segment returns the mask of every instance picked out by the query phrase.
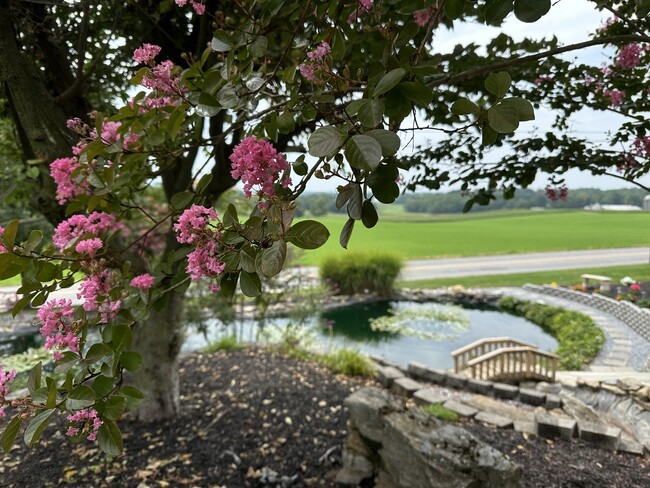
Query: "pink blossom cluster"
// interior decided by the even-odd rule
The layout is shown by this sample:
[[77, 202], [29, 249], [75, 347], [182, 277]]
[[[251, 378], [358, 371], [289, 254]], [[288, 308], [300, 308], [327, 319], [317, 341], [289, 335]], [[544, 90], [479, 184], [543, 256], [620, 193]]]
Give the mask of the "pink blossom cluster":
[[216, 220], [218, 216], [214, 209], [205, 207], [199, 205], [193, 204], [189, 209], [185, 210], [179, 218], [178, 222], [174, 225], [174, 229], [179, 235], [176, 240], [180, 243], [194, 244], [206, 239], [211, 239], [214, 235], [214, 231], [208, 228], [209, 224], [211, 220]]
[[553, 187], [549, 185], [545, 189], [545, 194], [548, 199], [554, 202], [559, 200], [566, 201], [568, 197], [568, 189], [564, 184], [558, 188]]
[[101, 239], [97, 238], [88, 239], [82, 240], [77, 243], [75, 247], [75, 252], [82, 254], [88, 254], [91, 258], [95, 257], [97, 251], [103, 247], [103, 243]]
[[549, 82], [553, 81], [553, 78], [550, 76], [538, 76], [534, 81], [535, 85], [541, 85], [542, 83]]
[[[251, 137], [247, 137], [235, 147], [230, 158], [232, 165], [231, 176], [236, 179], [241, 179], [244, 185], [244, 194], [250, 199], [253, 187], [257, 187], [257, 195], [261, 197], [271, 197], [275, 196], [274, 184], [279, 178], [281, 173], [289, 169], [289, 164], [286, 160], [284, 155], [276, 150], [270, 142]], [[288, 176], [282, 180], [281, 185], [286, 188], [292, 183]]]
[[637, 137], [633, 142], [633, 151], [637, 156], [646, 158], [650, 159], [650, 136], [645, 136], [641, 137]]
[[[191, 6], [197, 15], [203, 15], [205, 12], [205, 5], [202, 3], [195, 0], [189, 0], [189, 2]], [[175, 3], [180, 7], [181, 7], [185, 6], [188, 2], [188, 0], [175, 0]]]
[[143, 290], [148, 290], [153, 286], [154, 282], [154, 277], [149, 274], [143, 274], [135, 277], [130, 281], [130, 286]]
[[105, 269], [97, 273], [86, 276], [80, 284], [77, 298], [84, 299], [83, 308], [87, 311], [98, 311], [100, 316], [100, 323], [106, 323], [115, 318], [122, 304], [121, 300], [111, 298], [110, 293], [116, 285], [114, 272]]
[[[122, 134], [117, 131], [121, 126], [120, 122], [111, 121], [103, 122], [100, 138], [103, 143], [107, 145], [110, 145], [122, 139]], [[123, 145], [126, 150], [131, 149], [140, 137], [136, 134], [130, 133], [124, 136], [124, 143]], [[95, 133], [90, 137], [96, 137]]]
[[[219, 240], [222, 234], [210, 226], [210, 220], [217, 220], [217, 215], [214, 209], [193, 204], [189, 209], [185, 210], [174, 226], [174, 230], [178, 233], [177, 240], [181, 243], [193, 244], [196, 249], [187, 255], [188, 263], [186, 269], [192, 280], [198, 280], [204, 277], [211, 278], [218, 278], [225, 269], [225, 265], [220, 258]], [[216, 283], [210, 286], [211, 291], [219, 291]]]
[[83, 122], [80, 118], [76, 117], [71, 119], [67, 120], [66, 124], [67, 128], [78, 134], [85, 136], [89, 134], [92, 130], [89, 125]]
[[143, 45], [135, 50], [133, 54], [133, 58], [137, 63], [146, 64], [151, 64], [154, 62], [154, 58], [161, 52], [161, 48], [159, 46], [147, 43], [144, 43]]
[[635, 291], [640, 291], [641, 289], [641, 285], [638, 283], [634, 283], [629, 286], [630, 290]]
[[[7, 252], [7, 248], [0, 242], [0, 253], [5, 252]], [[2, 239], [5, 229], [4, 227], [0, 226], [0, 239]]]
[[437, 3], [434, 3], [428, 7], [428, 8], [414, 12], [413, 17], [415, 22], [418, 26], [423, 27], [427, 25], [433, 16], [436, 12], [438, 8]]
[[650, 159], [650, 136], [644, 136], [642, 137], [638, 137], [634, 140], [630, 151], [620, 156], [617, 168], [618, 173], [625, 173], [640, 167], [640, 163], [636, 159], [641, 158]]
[[[74, 311], [71, 300], [67, 299], [54, 299], [41, 306], [37, 314], [38, 318], [43, 324], [39, 330], [42, 335], [46, 338], [45, 349], [51, 349], [55, 348], [60, 350], [67, 348], [71, 351], [75, 352], [79, 352], [79, 344], [78, 329], [77, 325], [73, 319]], [[56, 351], [52, 354], [55, 360], [61, 359], [63, 356], [60, 352]]]
[[325, 66], [325, 57], [331, 52], [331, 48], [326, 41], [322, 41], [320, 45], [312, 51], [307, 53], [308, 61], [299, 65], [299, 70], [302, 76], [313, 83], [319, 84], [323, 82], [323, 69]]
[[625, 97], [625, 92], [620, 90], [614, 89], [604, 89], [602, 92], [604, 96], [609, 98], [610, 104], [615, 107], [620, 106]]
[[90, 191], [88, 184], [85, 180], [78, 178], [76, 174], [80, 167], [77, 157], [68, 157], [54, 160], [50, 165], [50, 174], [57, 186], [56, 197], [60, 205], [73, 200], [77, 195], [86, 194]]
[[370, 11], [373, 7], [373, 0], [359, 0], [357, 5], [353, 13], [349, 16], [347, 20], [348, 24], [354, 23], [361, 15]]
[[7, 385], [10, 382], [15, 378], [16, 374], [16, 370], [5, 371], [0, 365], [0, 418], [7, 416], [4, 411], [4, 404], [8, 403], [6, 397], [9, 393], [9, 389]]
[[73, 424], [68, 427], [65, 435], [72, 437], [82, 434], [87, 434], [87, 440], [92, 441], [96, 440], [98, 431], [103, 422], [99, 417], [97, 411], [94, 409], [91, 408], [79, 410], [73, 414], [67, 416], [67, 420]]
[[142, 85], [153, 90], [169, 95], [174, 95], [180, 93], [180, 87], [178, 78], [173, 73], [174, 63], [168, 59], [167, 61], [163, 61], [152, 67], [148, 74], [142, 79]]
[[615, 66], [619, 68], [628, 69], [632, 69], [639, 65], [642, 50], [640, 45], [636, 43], [631, 43], [626, 45], [619, 51], [618, 56], [615, 62]]
[[98, 235], [118, 229], [121, 226], [115, 223], [115, 216], [104, 212], [94, 212], [87, 216], [79, 214], [74, 215], [60, 223], [54, 231], [53, 242], [60, 252], [63, 252], [71, 241], [83, 235], [88, 234]]

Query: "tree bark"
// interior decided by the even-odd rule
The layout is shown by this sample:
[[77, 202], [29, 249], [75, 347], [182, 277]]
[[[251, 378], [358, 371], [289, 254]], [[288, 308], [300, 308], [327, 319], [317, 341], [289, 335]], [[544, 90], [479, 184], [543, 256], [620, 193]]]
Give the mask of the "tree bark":
[[133, 331], [133, 346], [143, 357], [143, 366], [134, 376], [135, 384], [144, 394], [145, 398], [137, 413], [137, 419], [146, 422], [173, 417], [179, 413], [179, 368], [178, 359], [183, 339], [181, 318], [183, 310], [183, 293], [170, 292], [167, 306], [161, 311], [152, 310], [147, 320], [137, 324]]

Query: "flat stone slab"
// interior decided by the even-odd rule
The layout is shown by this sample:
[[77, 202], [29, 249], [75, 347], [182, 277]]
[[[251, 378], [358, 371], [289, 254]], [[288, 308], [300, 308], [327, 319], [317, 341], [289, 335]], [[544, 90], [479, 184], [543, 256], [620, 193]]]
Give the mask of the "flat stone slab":
[[533, 434], [537, 435], [537, 430], [536, 425], [534, 421], [514, 420], [513, 422], [514, 430], [518, 432]]
[[640, 456], [645, 456], [645, 450], [643, 445], [639, 443], [632, 442], [628, 442], [621, 440], [618, 446], [617, 451]]
[[605, 449], [616, 450], [619, 446], [621, 434], [621, 429], [602, 424], [583, 421], [578, 421], [578, 435], [581, 440], [597, 445], [597, 446]]
[[447, 376], [447, 372], [443, 370], [431, 368], [425, 365], [415, 362], [408, 362], [408, 370], [409, 374], [416, 378], [438, 384], [444, 384], [446, 380]]
[[480, 411], [474, 417], [475, 420], [495, 426], [499, 428], [513, 428], [513, 423], [512, 419], [503, 416], [488, 412]]
[[558, 409], [562, 407], [562, 402], [561, 398], [557, 395], [547, 393], [546, 396], [545, 404], [545, 408], [548, 410]]
[[471, 378], [467, 380], [467, 384], [466, 388], [471, 391], [474, 392], [486, 395], [490, 393], [493, 387], [493, 383], [488, 381], [477, 379]]
[[386, 388], [390, 388], [395, 380], [396, 379], [404, 377], [404, 373], [400, 370], [394, 367], [390, 366], [380, 366], [376, 368], [376, 376], [379, 382]]
[[520, 389], [516, 386], [503, 383], [493, 383], [492, 393], [495, 397], [500, 398], [509, 399], [513, 399], [517, 398]]
[[448, 373], [446, 379], [445, 384], [451, 387], [463, 389], [467, 386], [467, 377], [459, 374], [453, 373]]
[[520, 401], [536, 406], [544, 406], [546, 402], [546, 393], [543, 393], [536, 390], [524, 388], [520, 388], [519, 393], [519, 397]]
[[540, 437], [552, 438], [561, 437], [566, 439], [570, 439], [575, 435], [577, 421], [567, 418], [559, 417], [542, 413], [535, 414], [535, 421], [537, 433]]
[[422, 389], [422, 384], [410, 378], [406, 377], [403, 377], [394, 379], [391, 389], [396, 393], [405, 396], [411, 397], [417, 391]]
[[456, 413], [461, 416], [468, 417], [474, 417], [478, 412], [478, 410], [463, 404], [455, 400], [449, 399], [442, 405], [446, 408]]
[[428, 405], [440, 403], [444, 403], [447, 399], [438, 392], [430, 388], [424, 388], [417, 391], [413, 394], [413, 398], [418, 405]]

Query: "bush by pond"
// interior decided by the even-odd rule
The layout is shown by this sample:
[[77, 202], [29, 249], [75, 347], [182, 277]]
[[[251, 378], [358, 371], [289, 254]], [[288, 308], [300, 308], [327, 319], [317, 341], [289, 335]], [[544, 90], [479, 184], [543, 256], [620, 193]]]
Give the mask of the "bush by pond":
[[521, 316], [538, 325], [546, 332], [558, 339], [559, 347], [555, 352], [559, 355], [559, 370], [581, 370], [584, 366], [594, 360], [605, 343], [604, 333], [598, 328], [590, 317], [578, 312], [566, 310], [560, 307], [555, 307], [523, 300], [512, 297], [504, 297], [499, 302], [499, 307], [503, 310]]
[[350, 295], [358, 293], [375, 293], [381, 296], [388, 296], [392, 293], [395, 282], [402, 268], [402, 260], [397, 256], [391, 254], [352, 252], [348, 252], [341, 255], [328, 257], [323, 260], [320, 267], [320, 274], [322, 281], [328, 285], [336, 294]]

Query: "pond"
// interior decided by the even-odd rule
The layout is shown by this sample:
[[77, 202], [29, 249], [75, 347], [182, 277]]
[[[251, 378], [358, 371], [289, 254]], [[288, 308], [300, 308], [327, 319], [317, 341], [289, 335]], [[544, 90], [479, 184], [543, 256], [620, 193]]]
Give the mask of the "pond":
[[[408, 302], [377, 301], [343, 307], [326, 312], [309, 320], [301, 330], [308, 332], [306, 339], [320, 349], [347, 347], [357, 349], [367, 354], [379, 355], [401, 364], [415, 361], [436, 368], [447, 369], [453, 367], [451, 351], [482, 338], [507, 336], [535, 344], [542, 350], [553, 351], [558, 347], [557, 341], [538, 326], [522, 318], [495, 310], [483, 310], [454, 307], [450, 309], [446, 306]], [[241, 342], [276, 340], [280, 337], [281, 331], [291, 322], [286, 317], [267, 320], [262, 334], [256, 321], [240, 321], [227, 328], [215, 321], [209, 325], [208, 336], [211, 341], [227, 335], [236, 335]], [[401, 333], [389, 329], [373, 330], [371, 320], [392, 315], [391, 311], [398, 314], [415, 310], [416, 317], [406, 321], [409, 325], [401, 327]], [[202, 334], [190, 334], [184, 346], [184, 350], [197, 350], [208, 344]], [[448, 321], [428, 318], [429, 312], [432, 306], [443, 311], [451, 311], [452, 320]]]

